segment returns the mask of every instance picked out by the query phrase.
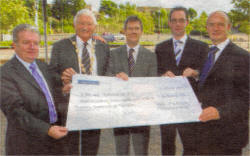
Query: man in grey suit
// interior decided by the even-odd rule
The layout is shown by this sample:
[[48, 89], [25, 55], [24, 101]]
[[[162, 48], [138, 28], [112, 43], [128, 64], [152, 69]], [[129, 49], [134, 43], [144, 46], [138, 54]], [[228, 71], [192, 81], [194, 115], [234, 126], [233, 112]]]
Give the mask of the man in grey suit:
[[[157, 66], [156, 57], [154, 53], [147, 49], [139, 45], [139, 40], [142, 34], [143, 30], [142, 22], [138, 17], [134, 16], [129, 16], [125, 22], [124, 26], [124, 30], [126, 37], [126, 42], [127, 44], [120, 47], [112, 51], [111, 50], [110, 61], [109, 66], [107, 74], [115, 76], [124, 80], [128, 80], [128, 77], [151, 77], [157, 75]], [[136, 155], [147, 155], [148, 150], [149, 136], [150, 126], [144, 126], [142, 127], [115, 128], [114, 131], [116, 147], [116, 151], [118, 155], [129, 155], [129, 149], [130, 135], [133, 141], [134, 149]]]
[[1, 78], [1, 108], [8, 120], [6, 139], [6, 155], [34, 155], [38, 154], [45, 155], [63, 154], [58, 151], [61, 141], [59, 139], [67, 135], [67, 128], [58, 125], [58, 119], [56, 107], [53, 96], [53, 90], [51, 75], [49, 74], [47, 64], [35, 59], [38, 58], [40, 37], [38, 32], [32, 25], [22, 24], [16, 27], [13, 31], [13, 45], [15, 52], [15, 56], [0, 68]]
[[[79, 73], [91, 75], [104, 75], [106, 71], [109, 55], [109, 46], [101, 41], [92, 39], [97, 23], [94, 15], [91, 11], [87, 9], [82, 10], [78, 11], [74, 18], [74, 27], [77, 34], [69, 38], [60, 40], [53, 45], [50, 66], [50, 68], [55, 74], [54, 80], [57, 82], [56, 84], [59, 91], [64, 85], [68, 85], [71, 81], [74, 74]], [[96, 155], [99, 147], [100, 130], [88, 130], [90, 131], [74, 132], [70, 132], [67, 138], [69, 140], [64, 144], [69, 147], [69, 152], [64, 154], [76, 155], [80, 154], [85, 155]], [[64, 120], [63, 122], [65, 122], [67, 115], [67, 111], [69, 96], [62, 96], [58, 100], [65, 104], [60, 106], [60, 114]], [[81, 148], [79, 151], [79, 137], [81, 142]]]

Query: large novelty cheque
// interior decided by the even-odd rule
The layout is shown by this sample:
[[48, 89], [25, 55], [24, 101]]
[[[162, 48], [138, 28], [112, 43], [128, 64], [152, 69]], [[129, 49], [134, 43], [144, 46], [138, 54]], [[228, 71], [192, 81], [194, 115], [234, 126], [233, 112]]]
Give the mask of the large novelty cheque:
[[122, 80], [115, 77], [93, 76], [89, 76], [77, 74], [73, 76], [72, 87], [70, 94], [70, 98], [66, 126], [69, 130], [78, 130], [97, 129], [121, 127], [126, 127], [146, 125], [168, 124], [175, 123], [198, 122], [198, 118], [202, 110], [200, 105], [188, 81], [185, 77], [178, 76], [174, 78], [160, 77], [136, 77], [131, 78], [127, 81]]

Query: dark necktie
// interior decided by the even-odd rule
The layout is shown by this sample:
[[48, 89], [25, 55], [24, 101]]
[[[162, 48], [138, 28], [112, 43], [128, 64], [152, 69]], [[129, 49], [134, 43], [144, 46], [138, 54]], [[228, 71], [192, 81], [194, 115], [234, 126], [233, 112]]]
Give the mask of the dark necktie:
[[85, 42], [84, 41], [84, 46], [82, 52], [82, 63], [83, 67], [82, 72], [85, 74], [89, 74], [87, 75], [91, 74], [90, 71], [90, 59], [89, 54], [87, 48], [87, 44], [89, 43]]
[[174, 50], [176, 62], [176, 65], [178, 65], [180, 61], [181, 57], [181, 49], [182, 51], [181, 47], [182, 41], [178, 40], [177, 39], [174, 43]]
[[129, 71], [129, 75], [130, 77], [134, 68], [135, 62], [133, 55], [133, 52], [136, 51], [132, 48], [130, 49], [129, 50], [129, 55], [128, 59]]
[[212, 46], [209, 51], [208, 56], [208, 57], [204, 66], [201, 73], [199, 80], [199, 85], [202, 86], [205, 80], [208, 75], [209, 71], [211, 70], [213, 65], [214, 65], [215, 59], [215, 53], [219, 50], [216, 46]]
[[54, 104], [51, 96], [50, 95], [48, 90], [45, 84], [45, 83], [42, 78], [39, 74], [36, 69], [37, 68], [35, 64], [33, 63], [28, 67], [30, 68], [32, 72], [32, 76], [34, 77], [36, 81], [39, 85], [46, 98], [47, 104], [48, 102], [49, 113], [50, 119], [50, 123], [55, 123], [57, 120], [57, 116]]

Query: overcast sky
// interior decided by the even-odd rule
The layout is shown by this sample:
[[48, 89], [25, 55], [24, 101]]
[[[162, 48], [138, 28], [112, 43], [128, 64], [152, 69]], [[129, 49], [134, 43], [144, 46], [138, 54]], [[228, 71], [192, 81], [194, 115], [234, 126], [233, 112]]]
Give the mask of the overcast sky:
[[[175, 6], [180, 6], [178, 5], [184, 6], [187, 8], [193, 7], [199, 14], [203, 11], [204, 11], [208, 14], [216, 10], [221, 10], [227, 12], [229, 12], [233, 7], [233, 5], [231, 3], [232, 0], [111, 0], [114, 2], [118, 4], [124, 4], [127, 2], [129, 2], [131, 4], [135, 4], [138, 6], [156, 6], [166, 8], [171, 8]], [[100, 0], [85, 0], [86, 3], [92, 6], [92, 9], [96, 11], [99, 9], [100, 5]]]

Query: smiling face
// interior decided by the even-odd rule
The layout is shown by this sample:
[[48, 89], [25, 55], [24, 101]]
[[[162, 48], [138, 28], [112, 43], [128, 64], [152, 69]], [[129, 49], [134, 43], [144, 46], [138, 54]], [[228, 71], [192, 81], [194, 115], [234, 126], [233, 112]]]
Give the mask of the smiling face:
[[207, 22], [207, 26], [206, 26], [208, 34], [213, 43], [214, 44], [216, 45], [226, 40], [227, 39], [227, 35], [230, 30], [230, 24], [224, 13], [220, 12], [215, 12], [208, 17]]
[[188, 19], [186, 19], [186, 17], [185, 12], [181, 10], [178, 10], [173, 12], [170, 19], [168, 23], [170, 28], [171, 28], [172, 35], [177, 39], [179, 39], [185, 35], [185, 29], [188, 24]]
[[76, 34], [85, 42], [89, 40], [92, 36], [93, 32], [94, 34], [95, 28], [96, 27], [93, 20], [90, 16], [82, 14], [82, 15], [79, 16], [76, 21], [74, 26], [75, 28]]
[[142, 29], [139, 21], [129, 21], [127, 24], [125, 29], [124, 30], [126, 37], [127, 44], [132, 47], [137, 45], [139, 42], [139, 40], [142, 34]]
[[22, 31], [18, 33], [18, 38], [16, 44], [14, 41], [13, 46], [16, 53], [20, 58], [26, 62], [30, 63], [34, 61], [38, 56], [39, 52], [39, 45], [40, 39], [39, 35], [35, 32], [34, 32], [27, 30], [26, 31]]

